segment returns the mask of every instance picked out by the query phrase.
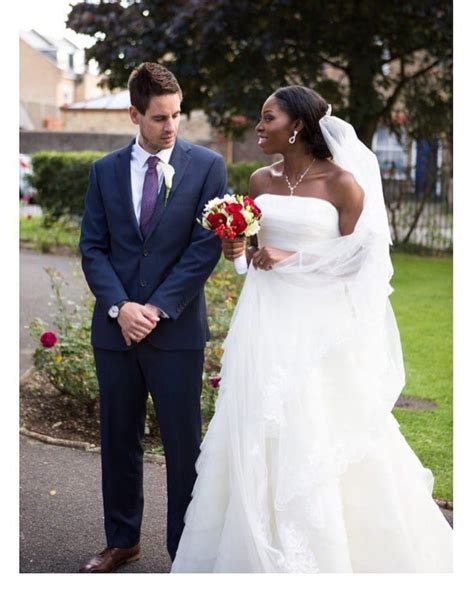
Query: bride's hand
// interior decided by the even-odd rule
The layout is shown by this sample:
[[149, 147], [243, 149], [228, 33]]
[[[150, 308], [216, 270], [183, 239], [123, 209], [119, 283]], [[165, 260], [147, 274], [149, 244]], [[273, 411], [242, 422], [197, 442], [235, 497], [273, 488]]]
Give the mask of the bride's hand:
[[271, 270], [274, 265], [294, 254], [294, 253], [289, 251], [283, 250], [269, 246], [266, 246], [256, 251], [252, 258], [252, 263], [254, 268], [262, 270]]
[[226, 259], [231, 261], [239, 257], [245, 251], [246, 243], [246, 237], [238, 237], [234, 239], [221, 239], [222, 248], [224, 255]]

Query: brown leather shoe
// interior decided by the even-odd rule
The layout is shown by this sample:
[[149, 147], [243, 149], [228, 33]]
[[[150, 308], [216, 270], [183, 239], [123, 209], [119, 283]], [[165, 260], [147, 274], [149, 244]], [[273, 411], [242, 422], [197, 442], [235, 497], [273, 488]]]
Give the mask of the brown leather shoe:
[[123, 548], [113, 547], [107, 548], [89, 560], [86, 564], [82, 566], [79, 572], [82, 573], [108, 573], [112, 572], [122, 565], [139, 560], [140, 556], [140, 544], [138, 544], [129, 548]]

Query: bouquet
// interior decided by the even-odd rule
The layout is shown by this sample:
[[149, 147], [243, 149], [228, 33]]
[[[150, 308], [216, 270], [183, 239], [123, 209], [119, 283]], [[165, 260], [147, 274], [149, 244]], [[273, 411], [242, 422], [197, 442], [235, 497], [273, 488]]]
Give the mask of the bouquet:
[[[197, 220], [203, 227], [209, 230], [213, 230], [217, 236], [221, 238], [232, 239], [243, 236], [248, 237], [257, 234], [260, 228], [261, 211], [252, 199], [247, 196], [226, 194], [223, 198], [214, 198], [207, 203], [204, 209], [202, 220]], [[246, 273], [247, 269], [247, 260], [244, 252], [241, 256], [234, 260], [234, 267], [237, 273], [242, 274]]]

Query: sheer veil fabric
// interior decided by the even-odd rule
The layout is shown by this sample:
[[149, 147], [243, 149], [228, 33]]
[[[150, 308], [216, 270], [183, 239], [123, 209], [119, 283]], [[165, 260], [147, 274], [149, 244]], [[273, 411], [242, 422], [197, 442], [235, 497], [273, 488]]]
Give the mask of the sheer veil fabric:
[[320, 120], [321, 129], [336, 164], [352, 173], [364, 192], [364, 208], [352, 235], [340, 236], [337, 208], [324, 199], [263, 194], [257, 198], [263, 213], [259, 242], [295, 252], [268, 272], [249, 269], [224, 345], [220, 388], [215, 412], [202, 446], [197, 465], [198, 476], [186, 517], [186, 524], [171, 572], [267, 572], [271, 573], [366, 572], [451, 572], [451, 530], [431, 497], [433, 478], [406, 443], [391, 412], [406, 380], [398, 330], [388, 296], [391, 292], [390, 234], [384, 205], [381, 178], [376, 156], [359, 141], [351, 125], [328, 114]]

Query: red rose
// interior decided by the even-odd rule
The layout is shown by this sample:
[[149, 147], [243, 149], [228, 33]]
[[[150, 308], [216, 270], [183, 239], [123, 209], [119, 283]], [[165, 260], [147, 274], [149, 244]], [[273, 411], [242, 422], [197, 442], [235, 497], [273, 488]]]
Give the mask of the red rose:
[[225, 208], [228, 213], [239, 213], [242, 209], [242, 205], [238, 203], [228, 203], [230, 204], [226, 204]]
[[210, 383], [212, 387], [217, 388], [221, 380], [221, 377], [219, 376], [214, 376], [210, 378]]
[[247, 224], [243, 216], [243, 215], [238, 212], [234, 212], [232, 216], [231, 227], [237, 235], [243, 233], [247, 227]]
[[51, 348], [52, 347], [56, 344], [57, 340], [57, 339], [56, 335], [52, 332], [45, 332], [40, 336], [40, 341], [43, 347], [47, 348]]
[[220, 225], [224, 225], [225, 227], [227, 219], [225, 215], [221, 213], [209, 213], [207, 216], [207, 220], [212, 229], [216, 230]]
[[246, 195], [243, 199], [246, 206], [250, 206], [251, 209], [254, 215], [257, 217], [261, 214], [261, 211], [252, 199], [247, 196]]

